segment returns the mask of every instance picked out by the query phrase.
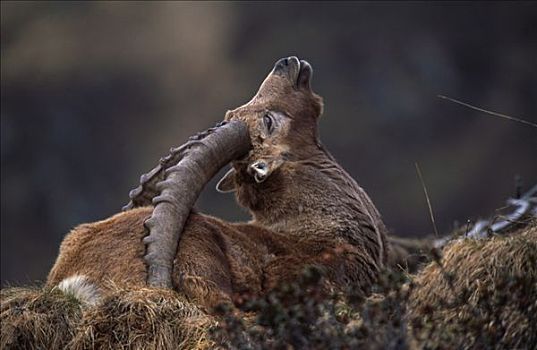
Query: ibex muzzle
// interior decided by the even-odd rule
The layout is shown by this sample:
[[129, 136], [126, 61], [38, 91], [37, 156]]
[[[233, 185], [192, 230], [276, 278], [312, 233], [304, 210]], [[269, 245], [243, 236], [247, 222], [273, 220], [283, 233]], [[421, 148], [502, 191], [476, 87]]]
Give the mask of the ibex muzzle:
[[285, 77], [291, 81], [291, 84], [295, 84], [297, 88], [299, 87], [306, 88], [310, 89], [310, 84], [312, 73], [312, 68], [310, 64], [303, 60], [299, 60], [296, 56], [292, 56], [287, 58], [283, 58], [277, 61], [271, 74], [280, 75]]
[[226, 121], [241, 120], [248, 124], [253, 149], [246, 158], [232, 163], [234, 168], [226, 174], [222, 180], [218, 183], [217, 188], [220, 192], [229, 192], [235, 190], [238, 185], [244, 183], [255, 183], [260, 184], [268, 180], [272, 174], [278, 170], [285, 161], [299, 159], [301, 151], [307, 151], [308, 147], [316, 144], [317, 134], [316, 122], [322, 110], [322, 99], [311, 90], [311, 80], [314, 71], [309, 63], [294, 56], [277, 60], [272, 70], [260, 86], [259, 90], [250, 102], [226, 114]]

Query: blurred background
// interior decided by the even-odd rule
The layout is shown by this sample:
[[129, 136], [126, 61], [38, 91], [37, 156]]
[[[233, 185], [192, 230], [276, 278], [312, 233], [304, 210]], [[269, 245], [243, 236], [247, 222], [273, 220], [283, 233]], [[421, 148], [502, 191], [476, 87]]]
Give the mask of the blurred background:
[[[128, 200], [128, 191], [138, 185], [139, 176], [151, 169], [170, 147], [182, 144], [188, 136], [215, 124], [225, 113], [249, 100], [278, 58], [296, 54], [314, 66], [313, 88], [325, 99], [325, 112], [321, 120], [321, 139], [337, 159], [370, 194], [394, 235], [421, 236], [433, 233], [426, 202], [414, 165], [419, 162], [440, 231], [447, 234], [457, 220], [461, 223], [491, 214], [515, 193], [515, 177], [519, 176], [524, 190], [537, 182], [537, 129], [482, 114], [435, 97], [440, 93], [501, 113], [537, 122], [537, 3], [360, 3], [130, 2], [1, 2], [1, 275], [2, 285], [43, 280], [53, 263], [63, 236], [77, 224], [103, 219], [119, 211]], [[235, 204], [233, 196], [217, 194], [212, 181], [196, 205], [201, 211], [231, 220], [247, 220], [247, 213]]]

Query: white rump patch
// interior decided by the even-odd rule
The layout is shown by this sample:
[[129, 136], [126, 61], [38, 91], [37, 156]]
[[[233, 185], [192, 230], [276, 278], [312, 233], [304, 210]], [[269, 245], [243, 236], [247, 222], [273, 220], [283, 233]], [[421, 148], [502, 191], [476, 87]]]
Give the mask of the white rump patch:
[[72, 296], [78, 300], [83, 304], [86, 304], [92, 306], [96, 305], [100, 300], [101, 296], [98, 287], [89, 281], [86, 276], [82, 275], [74, 275], [63, 280], [58, 284], [58, 288], [64, 293]]

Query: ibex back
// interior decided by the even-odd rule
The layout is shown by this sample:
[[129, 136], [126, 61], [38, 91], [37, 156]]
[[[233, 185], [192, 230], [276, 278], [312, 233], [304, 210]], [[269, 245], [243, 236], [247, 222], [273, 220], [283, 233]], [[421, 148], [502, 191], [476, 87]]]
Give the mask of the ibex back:
[[[238, 202], [250, 210], [254, 220], [248, 223], [229, 223], [216, 218], [192, 212], [183, 232], [174, 263], [173, 282], [175, 288], [191, 300], [208, 309], [220, 303], [232, 303], [232, 295], [237, 292], [264, 293], [280, 283], [293, 280], [306, 266], [313, 265], [320, 267], [331, 286], [343, 290], [348, 287], [367, 293], [387, 259], [385, 231], [378, 212], [367, 195], [337, 163], [319, 141], [317, 121], [322, 112], [322, 99], [311, 90], [312, 67], [307, 62], [290, 57], [278, 61], [250, 102], [226, 114], [225, 120], [241, 120], [248, 125], [253, 148], [245, 158], [233, 162], [233, 167], [216, 186], [222, 192], [235, 191]], [[119, 285], [145, 286], [147, 272], [144, 263], [143, 220], [151, 214], [152, 207], [128, 210], [101, 222], [82, 225], [73, 230], [63, 241], [58, 258], [48, 277], [48, 285], [55, 285], [64, 279], [76, 274], [85, 275], [88, 279], [104, 288], [108, 279]]]

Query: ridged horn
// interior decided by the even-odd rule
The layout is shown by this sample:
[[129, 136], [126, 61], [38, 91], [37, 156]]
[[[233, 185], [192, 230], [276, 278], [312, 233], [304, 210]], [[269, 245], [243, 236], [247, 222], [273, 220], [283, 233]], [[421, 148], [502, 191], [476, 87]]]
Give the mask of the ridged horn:
[[169, 155], [161, 159], [158, 166], [146, 174], [142, 175], [139, 186], [130, 192], [131, 202], [122, 209], [126, 210], [136, 207], [153, 204], [154, 208], [151, 216], [143, 223], [148, 234], [143, 240], [146, 245], [146, 253], [144, 258], [148, 267], [148, 273], [147, 282], [151, 287], [172, 288], [171, 273], [176, 252], [180, 237], [191, 210], [205, 185], [220, 169], [231, 161], [245, 155], [251, 147], [247, 125], [242, 121], [221, 122], [215, 127], [193, 136], [183, 145], [177, 148], [172, 148]]

